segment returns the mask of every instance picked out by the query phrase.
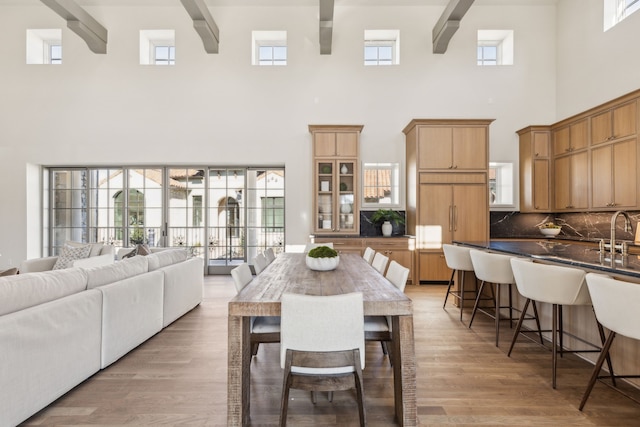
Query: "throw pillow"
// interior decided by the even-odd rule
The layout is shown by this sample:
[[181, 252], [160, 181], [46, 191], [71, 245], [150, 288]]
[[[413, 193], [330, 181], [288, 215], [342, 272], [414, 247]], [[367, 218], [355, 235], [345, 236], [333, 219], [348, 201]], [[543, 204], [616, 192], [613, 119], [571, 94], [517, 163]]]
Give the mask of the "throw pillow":
[[77, 247], [64, 245], [53, 268], [53, 270], [63, 269], [72, 267], [75, 260], [87, 258], [89, 256], [91, 249], [91, 245], [79, 246]]
[[0, 277], [8, 276], [17, 274], [17, 268], [13, 267], [15, 268], [11, 268], [1, 271], [0, 272]]
[[137, 247], [131, 251], [122, 256], [122, 259], [131, 258], [137, 255]]
[[140, 244], [136, 246], [137, 254], [138, 255], [140, 255], [145, 256], [150, 254], [152, 252], [147, 244]]
[[[96, 243], [88, 243], [91, 247], [91, 251], [90, 252], [89, 257], [92, 257], [100, 255], [103, 247], [104, 247], [104, 243], [100, 242]], [[66, 245], [74, 247], [82, 247], [88, 244], [86, 243], [71, 241], [66, 241], [65, 244]]]

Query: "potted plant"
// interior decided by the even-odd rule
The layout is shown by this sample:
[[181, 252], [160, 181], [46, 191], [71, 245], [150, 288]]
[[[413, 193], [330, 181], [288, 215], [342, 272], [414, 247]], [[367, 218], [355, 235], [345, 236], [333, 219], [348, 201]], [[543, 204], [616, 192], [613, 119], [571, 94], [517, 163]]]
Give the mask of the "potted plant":
[[306, 263], [309, 268], [313, 270], [322, 271], [334, 270], [339, 265], [339, 256], [337, 251], [327, 246], [319, 246], [312, 249], [307, 253], [306, 259]]
[[393, 227], [392, 222], [398, 225], [405, 223], [404, 217], [397, 212], [391, 209], [379, 209], [374, 212], [370, 219], [372, 223], [382, 226], [382, 234], [386, 237], [391, 236]]

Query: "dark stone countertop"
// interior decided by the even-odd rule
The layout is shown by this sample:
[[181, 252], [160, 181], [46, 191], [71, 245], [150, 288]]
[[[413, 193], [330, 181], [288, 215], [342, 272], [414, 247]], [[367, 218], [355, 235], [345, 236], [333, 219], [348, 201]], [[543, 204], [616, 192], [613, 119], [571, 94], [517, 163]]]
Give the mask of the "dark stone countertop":
[[455, 243], [469, 247], [493, 250], [499, 252], [532, 258], [592, 270], [606, 274], [625, 276], [640, 279], [640, 255], [631, 254], [624, 257], [617, 253], [613, 261], [609, 252], [602, 254], [592, 245], [586, 245], [578, 241], [555, 239], [546, 240], [542, 239], [532, 240], [502, 240], [480, 241], [456, 241]]

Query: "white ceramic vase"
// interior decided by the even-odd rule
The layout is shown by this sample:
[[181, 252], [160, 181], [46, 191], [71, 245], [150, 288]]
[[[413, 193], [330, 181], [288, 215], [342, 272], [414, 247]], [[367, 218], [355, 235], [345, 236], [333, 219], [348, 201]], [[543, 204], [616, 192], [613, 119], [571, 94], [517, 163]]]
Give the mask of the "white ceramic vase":
[[348, 173], [348, 169], [346, 165], [347, 164], [343, 164], [341, 168], [341, 173], [344, 175]]
[[391, 236], [393, 228], [392, 223], [391, 225], [390, 221], [384, 221], [381, 228], [382, 228], [382, 233], [384, 237], [388, 237]]

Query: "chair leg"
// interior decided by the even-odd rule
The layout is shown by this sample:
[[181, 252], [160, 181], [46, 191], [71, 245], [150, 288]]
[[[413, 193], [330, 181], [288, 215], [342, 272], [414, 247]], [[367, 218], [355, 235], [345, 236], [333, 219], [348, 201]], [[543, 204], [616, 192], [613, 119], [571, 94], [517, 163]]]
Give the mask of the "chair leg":
[[552, 388], [556, 390], [556, 379], [557, 357], [557, 340], [558, 318], [558, 305], [553, 303], [552, 310]]
[[475, 317], [476, 313], [485, 283], [485, 281], [482, 281], [479, 289], [477, 292], [477, 294], [475, 302], [468, 327], [471, 328], [473, 321]]
[[364, 406], [363, 380], [362, 370], [360, 364], [360, 359], [359, 350], [354, 350], [354, 357], [355, 373], [354, 371], [356, 391], [358, 403], [358, 408], [360, 420], [360, 427], [366, 427], [366, 414]]
[[582, 411], [588, 399], [597, 379], [604, 361], [609, 357], [609, 351], [613, 341], [616, 335], [616, 333], [612, 331], [603, 346], [603, 348], [594, 368], [590, 380], [579, 407], [579, 410]]
[[533, 300], [529, 299], [528, 298], [525, 302], [524, 306], [518, 321], [517, 324], [512, 340], [507, 356], [510, 357], [512, 351], [516, 342], [523, 322], [526, 315], [526, 313], [529, 303]]
[[256, 356], [258, 351], [259, 345], [259, 343], [253, 343], [252, 346], [252, 356]]
[[381, 341], [380, 344], [381, 342], [382, 351], [384, 355], [387, 355], [388, 353], [387, 346], [385, 341]]
[[453, 280], [455, 275], [455, 269], [452, 273], [448, 286], [445, 296], [444, 304], [443, 305], [443, 310], [446, 306], [446, 303], [449, 295], [451, 291], [450, 291], [453, 284]]
[[287, 350], [283, 380], [282, 395], [281, 400], [280, 423], [280, 427], [286, 427], [286, 422], [288, 409], [288, 405], [289, 393], [291, 382], [291, 375], [292, 355], [291, 350]]

